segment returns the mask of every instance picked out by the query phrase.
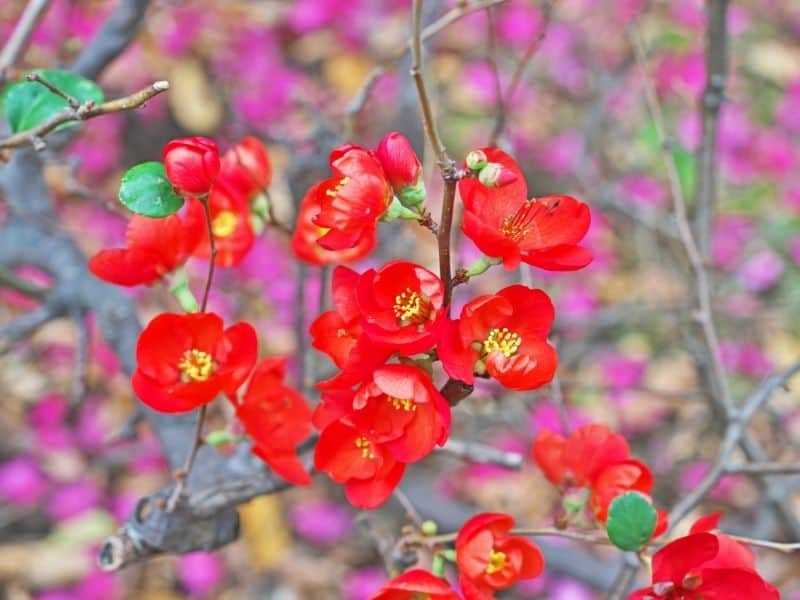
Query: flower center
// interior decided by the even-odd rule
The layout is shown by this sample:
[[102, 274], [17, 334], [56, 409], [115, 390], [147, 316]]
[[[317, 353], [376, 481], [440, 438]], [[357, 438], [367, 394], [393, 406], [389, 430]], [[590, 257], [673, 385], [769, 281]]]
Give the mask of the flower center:
[[200, 382], [207, 381], [214, 372], [215, 366], [212, 356], [207, 352], [195, 349], [185, 351], [178, 365], [181, 372], [181, 380], [185, 382]]
[[483, 354], [487, 355], [494, 351], [500, 351], [507, 358], [516, 354], [523, 340], [520, 335], [504, 327], [503, 329], [494, 328], [490, 329], [487, 336], [482, 345]]
[[394, 409], [398, 410], [402, 410], [408, 412], [413, 412], [417, 410], [417, 406], [416, 402], [412, 399], [403, 399], [391, 396], [387, 396], [387, 401], [391, 404]]
[[360, 449], [362, 458], [369, 459], [375, 459], [375, 455], [372, 447], [372, 443], [367, 437], [361, 436], [355, 440], [355, 444], [356, 448]]
[[348, 184], [350, 180], [350, 177], [346, 176], [341, 178], [337, 184], [332, 188], [327, 189], [324, 193], [328, 196], [334, 198], [337, 196], [344, 186]]
[[423, 296], [407, 287], [403, 292], [395, 297], [395, 302], [393, 306], [394, 313], [400, 324], [405, 325], [409, 323], [413, 323], [420, 324], [428, 320], [431, 312], [431, 306], [429, 301]]
[[505, 553], [491, 549], [489, 555], [489, 563], [484, 571], [490, 575], [500, 571], [506, 566], [507, 559]]
[[235, 231], [237, 223], [237, 217], [234, 212], [227, 210], [223, 210], [216, 215], [212, 220], [211, 226], [212, 232], [215, 237], [224, 238], [230, 236]]

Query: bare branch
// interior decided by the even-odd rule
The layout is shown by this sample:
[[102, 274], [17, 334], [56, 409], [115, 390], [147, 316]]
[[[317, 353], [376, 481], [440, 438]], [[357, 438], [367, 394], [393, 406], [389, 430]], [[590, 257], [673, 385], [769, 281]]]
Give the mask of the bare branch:
[[0, 141], [0, 149], [21, 147], [30, 144], [36, 145], [37, 141], [60, 126], [72, 122], [78, 122], [104, 115], [138, 108], [142, 106], [153, 97], [169, 89], [169, 83], [165, 81], [157, 81], [148, 87], [128, 96], [96, 105], [90, 101], [80, 104], [77, 108], [66, 107], [32, 129], [16, 133]]
[[725, 472], [733, 474], [735, 473], [753, 475], [768, 475], [772, 474], [779, 475], [795, 475], [800, 474], [800, 462], [795, 463], [773, 462], [764, 462], [760, 463], [749, 463], [730, 465], [726, 465]]
[[483, 443], [460, 440], [455, 438], [449, 438], [443, 447], [439, 449], [442, 452], [450, 454], [464, 460], [480, 463], [492, 464], [512, 469], [518, 469], [522, 467], [525, 457], [519, 453], [513, 452], [507, 452]]
[[709, 256], [713, 219], [716, 211], [718, 178], [717, 159], [717, 134], [720, 109], [723, 104], [728, 63], [727, 0], [710, 0], [706, 5], [708, 20], [706, 32], [706, 51], [705, 55], [706, 75], [706, 86], [700, 102], [702, 130], [700, 144], [697, 152], [698, 174], [695, 201], [694, 228], [701, 254], [705, 257]]

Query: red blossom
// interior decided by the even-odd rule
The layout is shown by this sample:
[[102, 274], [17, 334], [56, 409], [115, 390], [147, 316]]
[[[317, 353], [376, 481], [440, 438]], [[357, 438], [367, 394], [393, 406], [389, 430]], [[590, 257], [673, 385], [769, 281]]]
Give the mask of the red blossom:
[[632, 592], [628, 600], [729, 600], [733, 598], [746, 598], [750, 600], [778, 600], [780, 594], [756, 572], [753, 554], [746, 546], [721, 533], [712, 533], [719, 518], [718, 514], [699, 519], [693, 526], [690, 534], [669, 543], [654, 554], [652, 562], [652, 586]]
[[547, 341], [547, 336], [554, 320], [554, 308], [548, 296], [542, 290], [534, 290], [521, 285], [513, 285], [494, 294], [479, 297], [464, 305], [459, 319], [447, 322], [443, 329], [438, 351], [443, 367], [450, 377], [473, 384], [475, 371], [480, 374], [488, 373], [507, 388], [517, 390], [532, 390], [551, 381], [557, 365], [557, 354]]
[[316, 225], [314, 220], [321, 211], [321, 200], [320, 195], [325, 193], [324, 182], [313, 186], [308, 190], [299, 207], [297, 219], [291, 242], [293, 251], [297, 257], [311, 264], [320, 266], [353, 262], [369, 254], [374, 248], [376, 241], [376, 233], [375, 228], [367, 228], [355, 246], [341, 250], [329, 250], [319, 245], [318, 240], [330, 230]]
[[458, 596], [444, 579], [436, 576], [429, 572], [422, 569], [412, 569], [393, 579], [377, 592], [371, 596], [369, 600], [417, 600], [422, 597], [428, 600], [459, 600]]
[[374, 236], [377, 221], [387, 209], [392, 197], [392, 191], [379, 162], [363, 148], [350, 144], [346, 144], [333, 150], [330, 157], [330, 164], [333, 177], [323, 181], [316, 194], [320, 201], [320, 212], [312, 219], [314, 223], [327, 231], [319, 238], [318, 243], [324, 248], [331, 250], [340, 250], [357, 247], [361, 244], [364, 237]]
[[[221, 267], [232, 267], [242, 262], [254, 243], [255, 236], [250, 219], [251, 213], [246, 198], [234, 195], [215, 185], [208, 198], [211, 220], [211, 227], [217, 252], [216, 264]], [[210, 259], [210, 246], [204, 206], [200, 200], [192, 198], [187, 201], [186, 222], [193, 227], [199, 227], [198, 223], [202, 224], [202, 233], [201, 241], [193, 253], [196, 257]]]
[[267, 150], [263, 143], [253, 136], [247, 136], [235, 146], [229, 149], [222, 157], [220, 170], [216, 185], [223, 187], [231, 193], [248, 198], [264, 190], [269, 186], [272, 175], [272, 169]]
[[400, 481], [405, 470], [405, 464], [397, 461], [384, 445], [366, 436], [351, 425], [343, 421], [337, 421], [327, 426], [321, 433], [314, 453], [314, 464], [316, 469], [327, 473], [335, 482], [344, 484], [345, 494], [352, 505], [364, 509], [372, 509], [386, 501]]
[[406, 261], [393, 261], [378, 270], [370, 269], [359, 277], [356, 289], [356, 298], [364, 333], [375, 342], [391, 345], [400, 354], [409, 355], [428, 351], [434, 346], [438, 338], [444, 314], [444, 285], [439, 277], [423, 267]]
[[279, 475], [295, 485], [309, 485], [311, 478], [303, 463], [296, 454], [296, 447], [310, 436], [312, 429], [311, 421], [312, 411], [306, 399], [296, 390], [284, 384], [285, 358], [267, 358], [256, 366], [246, 391], [241, 399], [231, 398], [235, 406], [237, 416], [244, 426], [253, 443], [253, 453], [261, 458]]
[[[647, 465], [631, 458], [628, 442], [622, 435], [613, 433], [605, 425], [589, 424], [578, 428], [567, 439], [544, 428], [533, 443], [532, 456], [547, 478], [553, 483], [563, 487], [571, 486], [590, 489], [590, 504], [595, 518], [602, 523], [607, 519], [609, 506], [615, 498], [629, 491], [637, 491], [647, 496], [653, 488], [653, 477]], [[667, 524], [665, 511], [657, 510], [658, 522], [652, 537], [656, 537], [665, 531]]]
[[171, 184], [182, 194], [193, 196], [202, 196], [208, 194], [217, 178], [221, 167], [218, 147], [214, 141], [203, 137], [190, 137], [172, 140], [166, 144], [163, 150], [163, 159], [167, 177]]
[[374, 342], [363, 333], [361, 312], [357, 303], [355, 291], [359, 276], [356, 272], [346, 267], [340, 266], [334, 270], [332, 277], [332, 293], [335, 310], [323, 313], [310, 326], [313, 347], [328, 355], [342, 372], [330, 379], [317, 385], [321, 390], [338, 387], [349, 387], [366, 378], [369, 373], [386, 362], [394, 351], [391, 346]]
[[189, 411], [211, 401], [221, 392], [232, 396], [250, 373], [256, 360], [257, 340], [254, 329], [248, 323], [238, 323], [224, 330], [222, 318], [213, 313], [183, 314], [164, 313], [154, 318], [141, 333], [136, 348], [137, 368], [132, 377], [133, 389], [142, 402], [158, 412], [176, 413]]
[[374, 152], [374, 156], [378, 159], [390, 184], [396, 193], [400, 193], [405, 187], [413, 187], [418, 183], [422, 173], [422, 166], [420, 161], [409, 141], [405, 136], [397, 132], [392, 132], [387, 134], [382, 138]]
[[540, 575], [544, 567], [544, 560], [540, 549], [531, 541], [523, 537], [510, 535], [510, 531], [514, 524], [514, 519], [509, 515], [497, 513], [484, 513], [476, 516], [465, 523], [460, 530], [455, 542], [456, 562], [460, 572], [460, 581], [466, 600], [488, 600], [494, 598], [495, 590], [505, 589], [522, 579], [531, 579]]
[[[435, 445], [443, 445], [449, 433], [450, 423], [450, 407], [423, 371], [413, 366], [394, 364], [378, 368], [355, 390], [332, 390], [323, 394], [322, 401], [315, 411], [313, 421], [321, 433], [315, 456], [315, 467], [328, 473], [334, 481], [345, 483], [348, 497], [354, 505], [369, 508], [379, 505], [385, 500], [399, 481], [385, 478], [396, 473], [392, 469], [384, 468], [384, 463], [408, 463], [418, 461], [432, 451]], [[352, 444], [362, 451], [360, 455], [362, 464], [358, 471], [350, 471], [346, 460], [355, 456]], [[332, 443], [323, 445], [322, 441], [343, 436], [349, 441], [337, 447]], [[362, 482], [366, 479], [371, 480], [377, 473], [382, 475], [381, 481], [368, 486]]]
[[513, 158], [496, 148], [483, 148], [488, 160], [501, 166], [504, 181], [508, 181], [513, 173], [517, 178], [499, 187], [488, 187], [472, 177], [459, 180], [458, 190], [464, 205], [464, 232], [485, 255], [501, 259], [507, 269], [514, 269], [522, 262], [547, 270], [560, 271], [576, 270], [585, 267], [592, 259], [591, 252], [578, 245], [589, 229], [590, 213], [587, 205], [570, 196], [558, 195], [528, 199], [524, 176]]
[[157, 220], [135, 214], [128, 223], [126, 231], [126, 248], [101, 250], [89, 260], [88, 267], [95, 276], [108, 282], [124, 286], [131, 286], [154, 283], [183, 264], [194, 250], [203, 234], [202, 223], [184, 223], [178, 215], [172, 215]]

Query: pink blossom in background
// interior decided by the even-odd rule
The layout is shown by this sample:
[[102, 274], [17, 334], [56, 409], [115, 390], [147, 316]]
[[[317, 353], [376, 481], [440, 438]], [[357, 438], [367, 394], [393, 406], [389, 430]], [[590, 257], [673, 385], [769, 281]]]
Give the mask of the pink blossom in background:
[[766, 354], [758, 345], [748, 342], [738, 343], [732, 340], [724, 340], [720, 342], [720, 347], [723, 363], [728, 371], [741, 373], [741, 374], [756, 378], [760, 378], [767, 375], [772, 371], [774, 367], [773, 363]]
[[598, 311], [600, 304], [596, 294], [589, 287], [576, 283], [564, 289], [558, 300], [559, 312], [559, 316], [568, 321], [578, 320], [577, 321], [587, 320]]
[[538, 166], [558, 176], [565, 176], [573, 172], [580, 163], [585, 153], [585, 141], [583, 135], [576, 130], [570, 130], [561, 133], [545, 141], [541, 141], [536, 152], [536, 161]]
[[712, 239], [712, 256], [715, 265], [726, 270], [732, 269], [741, 259], [744, 247], [752, 238], [755, 232], [753, 223], [748, 217], [737, 215], [719, 215], [714, 224]]
[[671, 93], [688, 94], [694, 98], [698, 98], [705, 85], [705, 71], [704, 58], [699, 51], [680, 54], [664, 54], [657, 66], [655, 72], [655, 82], [658, 91], [663, 94]]
[[584, 583], [571, 579], [556, 579], [549, 587], [547, 596], [548, 600], [592, 600], [596, 597], [591, 588]]
[[800, 181], [796, 180], [792, 180], [784, 185], [780, 194], [780, 201], [782, 206], [795, 214], [800, 213]]
[[794, 133], [800, 133], [800, 112], [797, 108], [800, 103], [800, 79], [794, 79], [787, 87], [781, 100], [776, 108], [776, 117], [777, 125], [785, 129]]
[[112, 498], [109, 503], [109, 510], [116, 521], [120, 523], [124, 522], [132, 513], [138, 502], [140, 496], [138, 494], [127, 492], [118, 495]]
[[702, 130], [700, 117], [696, 110], [688, 110], [681, 113], [677, 120], [676, 131], [677, 137], [681, 144], [687, 149], [691, 151], [695, 151], [699, 145], [702, 133]]
[[190, 52], [199, 34], [208, 29], [209, 23], [207, 12], [197, 6], [188, 3], [171, 5], [165, 17], [165, 23], [155, 38], [161, 49], [167, 56], [179, 57]]
[[76, 444], [86, 452], [100, 452], [106, 448], [106, 440], [112, 428], [104, 417], [101, 399], [96, 397], [84, 398], [78, 411], [75, 427]]
[[6, 503], [24, 507], [36, 504], [43, 496], [48, 488], [48, 482], [35, 460], [23, 455], [19, 455], [0, 465], [0, 498]]
[[784, 271], [784, 263], [780, 256], [771, 249], [764, 249], [747, 258], [738, 269], [736, 274], [737, 280], [741, 286], [747, 290], [758, 293], [766, 291], [779, 281]]
[[499, 16], [496, 20], [498, 39], [511, 44], [526, 48], [533, 38], [538, 36], [544, 23], [542, 14], [537, 6], [532, 6], [529, 2], [517, 1], [512, 1], [503, 6]]
[[769, 178], [776, 177], [780, 178], [796, 171], [798, 158], [795, 141], [783, 132], [769, 129], [759, 132], [751, 149], [753, 159], [764, 177]]
[[367, 567], [349, 572], [344, 578], [343, 589], [344, 597], [348, 600], [367, 600], [386, 583], [388, 579], [383, 569], [376, 567]]
[[612, 0], [612, 9], [615, 20], [618, 19], [623, 22], [627, 23], [634, 20], [645, 10], [647, 5], [646, 0]]
[[673, 0], [669, 5], [669, 14], [676, 23], [688, 29], [696, 31], [701, 31], [705, 27], [706, 19], [703, 3], [699, 0]]
[[[562, 423], [558, 407], [550, 399], [542, 399], [533, 406], [529, 414], [528, 427], [532, 437], [534, 437], [543, 429], [547, 429], [565, 436], [568, 432], [563, 431]], [[582, 425], [590, 422], [588, 415], [584, 414], [580, 408], [571, 406], [566, 407], [569, 424], [573, 430]]]
[[[679, 478], [681, 490], [685, 493], [696, 488], [706, 475], [710, 467], [708, 463], [704, 461], [695, 461], [685, 465], [682, 470]], [[709, 494], [710, 499], [722, 500], [730, 496], [734, 488], [737, 481], [737, 476], [725, 475], [719, 479]]]
[[70, 145], [70, 152], [80, 160], [80, 173], [87, 181], [107, 175], [118, 166], [122, 152], [122, 146], [116, 142], [121, 136], [125, 118], [123, 114], [117, 113], [102, 119], [95, 119], [83, 129], [80, 136]]
[[293, 506], [289, 513], [289, 519], [294, 530], [301, 536], [318, 545], [330, 545], [335, 544], [351, 533], [353, 525], [353, 517], [349, 510], [343, 505], [323, 500], [306, 502]]
[[48, 451], [61, 450], [72, 447], [74, 441], [72, 433], [66, 426], [66, 420], [69, 409], [66, 398], [58, 394], [49, 394], [42, 397], [28, 414], [28, 423], [35, 437], [37, 445], [40, 449]]
[[643, 207], [655, 207], [659, 208], [665, 206], [668, 200], [666, 188], [662, 182], [652, 176], [645, 174], [632, 174], [621, 178], [618, 182], [619, 193], [622, 200]]
[[116, 574], [98, 571], [94, 571], [86, 576], [76, 585], [75, 590], [76, 596], [82, 600], [115, 600], [123, 596], [123, 590]]
[[646, 368], [646, 361], [642, 359], [628, 357], [624, 355], [615, 353], [608, 353], [599, 357], [597, 362], [600, 367], [605, 384], [610, 387], [616, 389], [623, 389], [637, 386], [640, 384]]
[[296, 32], [301, 34], [311, 32], [322, 28], [331, 24], [335, 19], [342, 6], [340, 2], [328, 0], [299, 0], [292, 3], [288, 14], [287, 21], [288, 25]]
[[97, 483], [93, 480], [86, 478], [80, 478], [64, 484], [55, 489], [47, 502], [47, 515], [56, 522], [66, 521], [83, 513], [88, 510], [96, 507], [101, 503], [102, 493]]
[[218, 587], [224, 576], [224, 564], [218, 554], [202, 552], [194, 552], [180, 557], [178, 568], [178, 577], [182, 586], [191, 596], [200, 598], [208, 596]]

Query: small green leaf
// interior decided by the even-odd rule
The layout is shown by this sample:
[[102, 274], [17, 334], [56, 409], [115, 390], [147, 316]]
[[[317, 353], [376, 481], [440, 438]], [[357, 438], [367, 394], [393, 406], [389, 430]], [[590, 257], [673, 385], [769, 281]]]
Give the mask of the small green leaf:
[[616, 546], [625, 551], [635, 551], [640, 549], [651, 537], [656, 526], [657, 514], [651, 502], [644, 496], [636, 492], [629, 492], [616, 498], [611, 502], [606, 527], [609, 538]]
[[[0, 104], [13, 132], [25, 131], [35, 127], [63, 109], [69, 106], [67, 100], [49, 90], [42, 84], [24, 79], [8, 86], [0, 97]], [[104, 93], [94, 82], [70, 72], [57, 70], [38, 70], [34, 72], [53, 85], [82, 103], [89, 101], [99, 104], [104, 101]], [[71, 125], [66, 123], [58, 129]]]
[[684, 195], [687, 199], [691, 199], [694, 192], [696, 182], [697, 162], [694, 154], [688, 151], [680, 145], [676, 145], [673, 151], [673, 155], [680, 182]]
[[163, 218], [176, 212], [183, 206], [183, 200], [174, 190], [166, 176], [165, 169], [162, 163], [153, 161], [142, 163], [131, 168], [122, 177], [119, 193], [119, 199], [126, 207], [135, 213], [152, 218]]
[[207, 433], [204, 439], [204, 443], [210, 446], [220, 446], [226, 444], [234, 443], [238, 441], [238, 438], [229, 431], [221, 430], [215, 430]]

